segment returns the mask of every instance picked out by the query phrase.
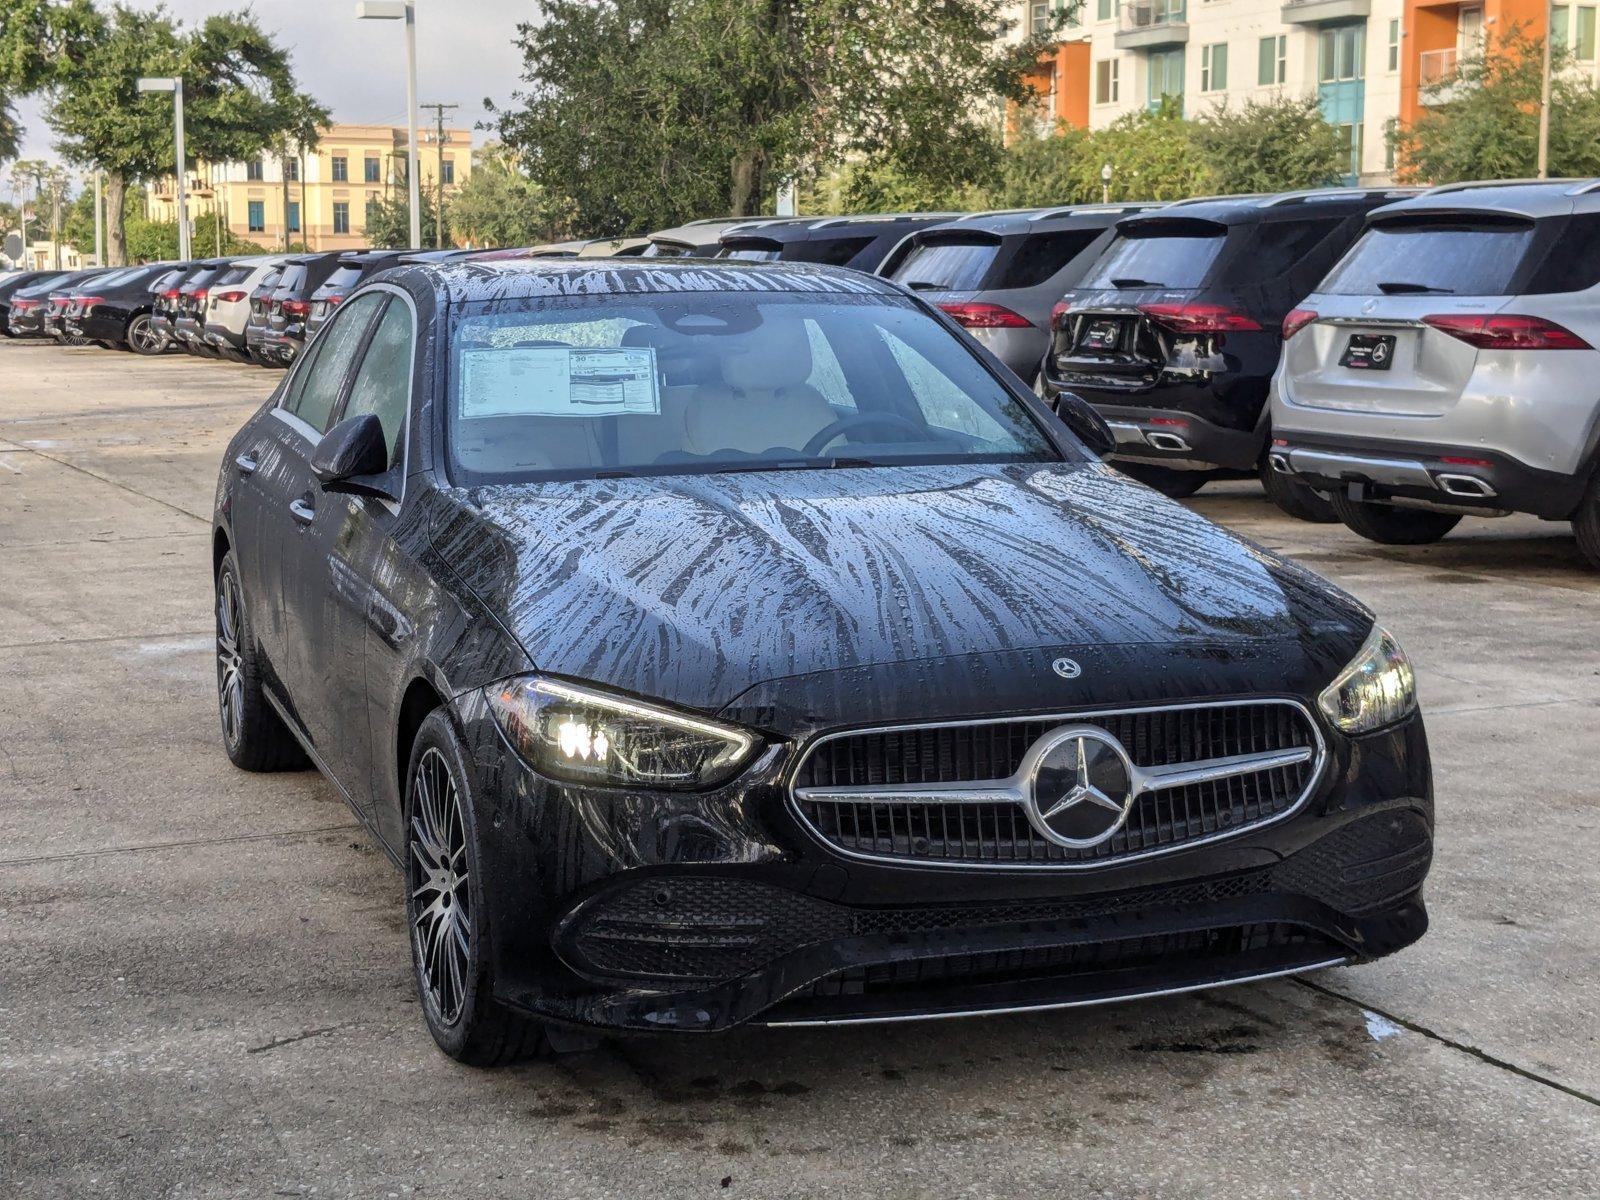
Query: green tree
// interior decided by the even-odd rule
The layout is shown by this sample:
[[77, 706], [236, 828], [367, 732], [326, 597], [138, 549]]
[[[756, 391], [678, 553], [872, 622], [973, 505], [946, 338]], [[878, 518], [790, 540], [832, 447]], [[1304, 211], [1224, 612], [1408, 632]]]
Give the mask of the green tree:
[[[375, 200], [367, 209], [365, 228], [368, 241], [373, 247], [394, 248], [410, 248], [408, 193], [402, 177], [400, 186], [386, 197]], [[421, 197], [420, 227], [422, 247], [437, 245], [437, 203], [427, 188], [422, 190]]]
[[1193, 134], [1198, 151], [1205, 159], [1211, 191], [1221, 194], [1264, 192], [1318, 187], [1335, 184], [1351, 170], [1348, 146], [1337, 130], [1324, 119], [1316, 96], [1283, 96], [1265, 101], [1247, 101], [1241, 109], [1222, 107], [1194, 121]]
[[900, 0], [548, 0], [540, 22], [517, 27], [529, 88], [496, 114], [499, 136], [558, 205], [570, 205], [570, 234], [614, 235], [673, 223], [687, 217], [758, 212], [781, 180], [827, 170], [849, 156], [867, 157], [938, 186], [978, 178], [999, 151], [992, 135], [1003, 100], [1027, 101], [1021, 73], [1035, 62], [1042, 38], [1007, 44], [1009, 0], [953, 0], [909, 5]]
[[57, 147], [71, 162], [103, 168], [110, 219], [107, 232], [108, 261], [126, 261], [124, 197], [129, 182], [170, 172], [172, 160], [172, 99], [137, 92], [137, 77], [175, 75], [185, 80], [186, 150], [192, 160], [229, 161], [258, 155], [273, 137], [313, 109], [325, 124], [328, 113], [296, 90], [287, 54], [244, 13], [216, 15], [190, 30], [173, 21], [162, 8], [141, 11], [119, 3], [102, 10], [83, 0], [0, 0], [0, 13], [19, 24], [0, 38], [0, 86], [44, 92], [47, 119], [57, 137]]
[[[1457, 78], [1443, 81], [1423, 94], [1428, 106], [1414, 123], [1396, 130], [1393, 140], [1403, 179], [1440, 184], [1473, 179], [1525, 178], [1536, 175], [1538, 114], [1541, 86], [1543, 42], [1514, 25], [1486, 43], [1482, 51], [1463, 60]], [[1554, 47], [1548, 172], [1555, 177], [1600, 175], [1600, 91], [1586, 73], [1568, 71], [1572, 59], [1567, 49]]]
[[495, 143], [483, 148], [472, 171], [448, 202], [448, 226], [454, 233], [477, 246], [527, 246], [552, 239], [561, 222], [548, 211], [544, 191], [521, 170], [514, 155]]
[[22, 129], [11, 102], [7, 96], [0, 94], [0, 164], [16, 158], [20, 151]]

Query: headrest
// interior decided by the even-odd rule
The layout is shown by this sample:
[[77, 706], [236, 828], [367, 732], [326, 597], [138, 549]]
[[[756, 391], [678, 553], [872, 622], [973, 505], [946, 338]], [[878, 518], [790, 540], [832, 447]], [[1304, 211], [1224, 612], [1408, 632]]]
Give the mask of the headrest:
[[731, 387], [740, 390], [772, 390], [802, 384], [809, 378], [812, 370], [812, 356], [810, 342], [804, 323], [798, 319], [769, 314], [762, 325], [748, 333], [724, 339], [727, 344], [721, 351], [723, 380]]

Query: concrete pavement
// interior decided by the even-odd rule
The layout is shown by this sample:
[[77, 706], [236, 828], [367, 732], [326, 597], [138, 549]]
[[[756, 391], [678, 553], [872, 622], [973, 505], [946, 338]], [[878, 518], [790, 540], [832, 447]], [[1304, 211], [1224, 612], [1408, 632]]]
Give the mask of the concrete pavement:
[[1032, 1016], [834, 1031], [750, 1031], [714, 1041], [642, 1041], [491, 1074], [459, 1068], [434, 1050], [414, 1006], [398, 878], [327, 785], [312, 773], [256, 777], [233, 770], [219, 747], [212, 690], [208, 515], [221, 447], [279, 377], [249, 366], [0, 342], [0, 1136], [0, 1196], [962, 1196], [1575, 1196], [1600, 1194], [1600, 929], [1593, 917], [1600, 874], [1600, 575], [1584, 568], [1567, 529], [1522, 518], [1467, 524], [1435, 548], [1392, 550], [1280, 517], [1250, 485], [1208, 488], [1193, 506], [1332, 577], [1371, 604], [1416, 659], [1437, 764], [1439, 828], [1430, 935], [1414, 948], [1372, 966], [1155, 1002]]

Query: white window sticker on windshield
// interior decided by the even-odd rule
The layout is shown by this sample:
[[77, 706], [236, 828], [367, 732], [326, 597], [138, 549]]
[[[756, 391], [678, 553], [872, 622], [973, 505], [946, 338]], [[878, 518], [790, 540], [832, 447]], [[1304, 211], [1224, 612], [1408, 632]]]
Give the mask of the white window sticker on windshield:
[[546, 416], [583, 418], [630, 414], [656, 414], [661, 412], [653, 346], [586, 349], [567, 347], [470, 348], [461, 353], [460, 417], [467, 419], [499, 416]]

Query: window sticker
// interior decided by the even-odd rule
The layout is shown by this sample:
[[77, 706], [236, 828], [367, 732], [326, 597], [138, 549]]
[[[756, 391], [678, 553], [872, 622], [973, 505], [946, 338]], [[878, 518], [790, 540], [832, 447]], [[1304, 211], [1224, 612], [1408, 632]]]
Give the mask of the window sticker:
[[507, 416], [573, 417], [577, 418], [660, 413], [660, 400], [654, 347], [583, 348], [565, 347], [466, 348], [461, 355], [460, 416], [464, 419]]

